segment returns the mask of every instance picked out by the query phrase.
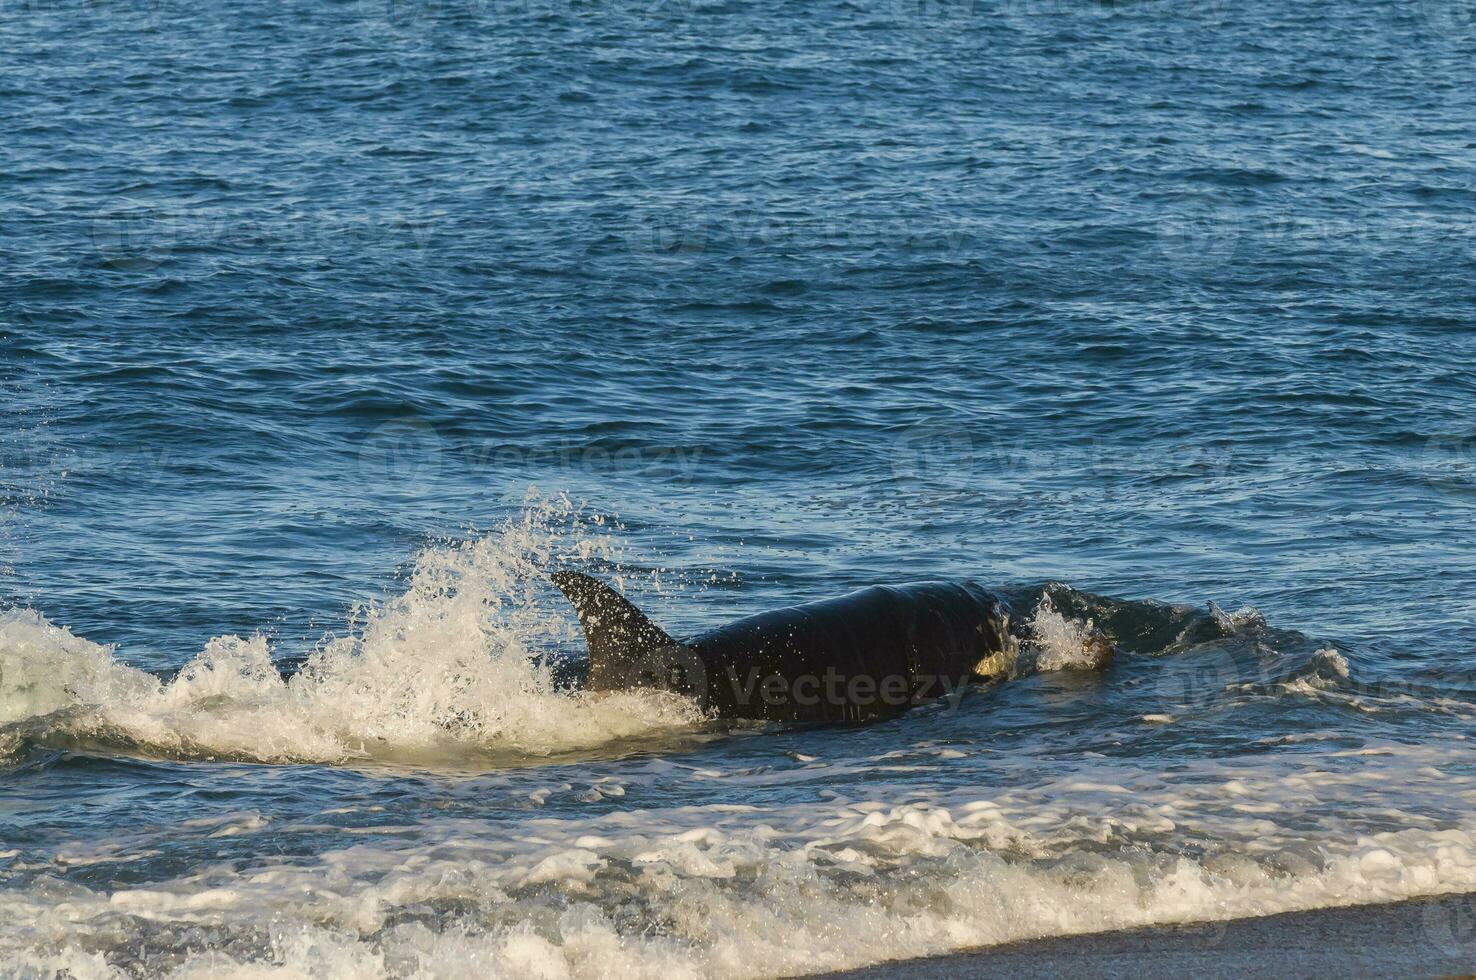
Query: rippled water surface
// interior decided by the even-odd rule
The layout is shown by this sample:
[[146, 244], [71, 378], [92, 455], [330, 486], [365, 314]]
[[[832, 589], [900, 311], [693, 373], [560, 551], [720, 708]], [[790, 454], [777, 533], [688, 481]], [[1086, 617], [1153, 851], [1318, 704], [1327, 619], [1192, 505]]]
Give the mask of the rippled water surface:
[[[1476, 890], [1475, 450], [1475, 20], [1466, 4], [880, 0], [876, 3], [295, 2], [5, 0], [0, 13], [0, 861], [0, 972], [31, 976], [768, 976], [837, 968], [1021, 938]], [[1088, 619], [1116, 634], [1124, 653], [1105, 675], [1047, 669], [871, 727], [799, 730], [716, 724], [674, 697], [582, 695], [555, 668], [583, 650], [572, 615], [538, 572], [557, 564], [607, 577], [676, 635], [874, 583], [971, 578], [990, 585], [1052, 583], [1053, 607], [1026, 610], [1046, 651], [1066, 649]]]

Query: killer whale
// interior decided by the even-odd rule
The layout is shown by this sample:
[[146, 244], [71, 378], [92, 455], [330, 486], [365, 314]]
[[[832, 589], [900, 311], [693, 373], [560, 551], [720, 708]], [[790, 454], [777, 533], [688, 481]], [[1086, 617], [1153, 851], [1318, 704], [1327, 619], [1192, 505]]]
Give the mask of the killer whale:
[[[1006, 678], [1029, 631], [1005, 594], [968, 582], [934, 582], [897, 586], [873, 586], [842, 596], [756, 614], [683, 641], [672, 638], [615, 589], [581, 572], [556, 571], [549, 577], [572, 605], [581, 624], [589, 654], [588, 690], [603, 692], [643, 688], [670, 691], [691, 698], [719, 718], [822, 723], [867, 722], [895, 716], [924, 701], [961, 695], [968, 685]], [[1108, 638], [1098, 633], [1088, 644], [1094, 668], [1106, 668], [1115, 650]]]

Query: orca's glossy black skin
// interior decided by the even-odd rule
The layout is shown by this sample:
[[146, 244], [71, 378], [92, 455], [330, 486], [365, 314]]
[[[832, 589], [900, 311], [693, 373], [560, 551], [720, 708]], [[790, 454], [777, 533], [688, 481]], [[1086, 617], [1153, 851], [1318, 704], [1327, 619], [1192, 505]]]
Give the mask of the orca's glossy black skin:
[[723, 718], [822, 723], [868, 721], [897, 715], [920, 701], [961, 695], [965, 685], [1006, 672], [1019, 638], [1011, 632], [1016, 620], [1004, 596], [970, 582], [871, 587], [837, 598], [798, 605], [752, 616], [680, 643], [665, 634], [616, 591], [581, 573], [559, 572], [551, 576], [578, 611], [590, 650], [589, 689], [603, 691], [640, 687], [666, 689], [695, 698], [707, 710]]
[[876, 586], [836, 598], [799, 605], [751, 616], [688, 641], [706, 668], [708, 706], [721, 716], [786, 721], [862, 721], [899, 714], [918, 701], [954, 694], [982, 676], [975, 668], [1010, 648], [1009, 609], [1000, 596], [971, 583]]

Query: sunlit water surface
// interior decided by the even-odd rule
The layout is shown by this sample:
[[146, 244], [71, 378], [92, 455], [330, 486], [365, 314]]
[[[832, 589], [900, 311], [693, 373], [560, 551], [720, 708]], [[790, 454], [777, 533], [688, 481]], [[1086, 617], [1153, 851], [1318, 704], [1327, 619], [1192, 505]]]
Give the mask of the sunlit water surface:
[[[1473, 21], [1458, 3], [813, 3], [289, 3], [20, 1], [0, 20], [0, 230], [0, 973], [36, 976], [742, 977], [817, 971], [1015, 939], [1476, 890], [1473, 364]], [[1058, 582], [1054, 609], [1028, 610], [1047, 649], [1065, 648], [1090, 618], [1118, 633], [1125, 652], [1105, 675], [1049, 669], [875, 726], [798, 731], [717, 725], [680, 700], [640, 693], [597, 699], [569, 689], [556, 665], [582, 650], [575, 622], [537, 570], [564, 564], [608, 577], [674, 634], [874, 583], [970, 578], [992, 585]]]

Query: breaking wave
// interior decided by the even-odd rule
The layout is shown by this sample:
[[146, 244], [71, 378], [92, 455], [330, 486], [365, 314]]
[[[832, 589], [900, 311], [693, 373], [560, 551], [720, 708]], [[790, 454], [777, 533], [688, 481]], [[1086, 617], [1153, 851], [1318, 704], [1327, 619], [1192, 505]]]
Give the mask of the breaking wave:
[[[41, 879], [25, 891], [0, 891], [0, 947], [16, 962], [89, 980], [126, 976], [134, 948], [150, 950], [149, 973], [174, 977], [458, 977], [474, 966], [479, 975], [533, 977], [741, 978], [800, 974], [1030, 938], [1166, 923], [1199, 922], [1209, 943], [1227, 918], [1476, 889], [1476, 829], [1467, 818], [1434, 822], [1413, 799], [1472, 802], [1473, 780], [1432, 771], [1438, 749], [1394, 745], [1248, 763], [1207, 762], [1166, 770], [1104, 762], [992, 792], [911, 793], [909, 801], [838, 798], [779, 808], [740, 804], [619, 810], [592, 817], [530, 819], [502, 830], [475, 820], [438, 818], [302, 862], [279, 858], [249, 867], [210, 866], [181, 877], [107, 890]], [[1361, 801], [1372, 793], [1381, 805], [1366, 818], [1343, 817], [1311, 834], [1278, 814], [1295, 812], [1310, 794], [1323, 805]], [[259, 815], [169, 829], [172, 837], [332, 830], [270, 826]], [[833, 766], [876, 766], [884, 759], [809, 760], [794, 771], [822, 779]], [[756, 772], [706, 769], [689, 778], [744, 783]], [[133, 854], [104, 850], [69, 860], [124, 861]], [[142, 836], [124, 843], [136, 854], [153, 843]], [[48, 948], [43, 937], [66, 935], [67, 946]]]
[[495, 532], [460, 543], [427, 548], [418, 556], [403, 593], [361, 610], [347, 635], [325, 638], [293, 677], [283, 678], [266, 637], [215, 636], [171, 681], [121, 663], [111, 648], [88, 641], [26, 608], [0, 613], [0, 750], [15, 750], [27, 737], [107, 743], [171, 757], [243, 759], [262, 762], [444, 759], [447, 753], [523, 752], [543, 755], [596, 747], [613, 741], [691, 732], [703, 721], [694, 703], [652, 691], [593, 696], [560, 688], [544, 653], [568, 637], [568, 616], [546, 609], [540, 568], [566, 552], [593, 558], [612, 547], [609, 540], [552, 505], [529, 510]]
[[[1363, 684], [1342, 653], [1269, 628], [1258, 612], [1112, 600], [1053, 583], [1019, 591], [1031, 634], [1014, 673], [1020, 678], [1087, 666], [1097, 629], [1111, 634], [1125, 654], [1107, 699], [1095, 708], [1113, 745], [1140, 738], [1145, 752], [1117, 757], [1038, 743], [1042, 722], [1103, 687], [1044, 677], [1022, 681], [1003, 723], [927, 710], [872, 739], [811, 732], [803, 752], [777, 747], [754, 758], [737, 742], [706, 754], [629, 753], [601, 768], [516, 765], [615, 746], [672, 747], [711, 737], [712, 726], [690, 701], [651, 691], [592, 697], [564, 686], [547, 656], [574, 640], [574, 624], [540, 570], [569, 561], [620, 567], [618, 549], [598, 522], [554, 504], [533, 507], [491, 533], [422, 551], [398, 594], [356, 611], [343, 635], [326, 636], [288, 677], [266, 637], [216, 636], [176, 674], [161, 678], [26, 608], [0, 613], [0, 757], [41, 745], [201, 760], [417, 764], [474, 771], [476, 806], [448, 816], [435, 798], [381, 803], [371, 765], [358, 806], [304, 814], [242, 810], [63, 838], [34, 837], [0, 853], [0, 959], [42, 976], [216, 978], [527, 976], [531, 977], [740, 978], [814, 972], [1023, 939], [1164, 923], [1215, 922], [1252, 915], [1476, 889], [1476, 776], [1448, 762], [1464, 740], [1411, 745], [1269, 726], [1263, 743], [1231, 760], [1147, 748], [1216, 712], [1333, 709], [1459, 711], [1458, 691]], [[215, 856], [184, 868], [155, 860], [184, 848]], [[291, 856], [266, 837], [303, 844]], [[1311, 805], [1322, 815], [1314, 826], [1299, 816]]]

